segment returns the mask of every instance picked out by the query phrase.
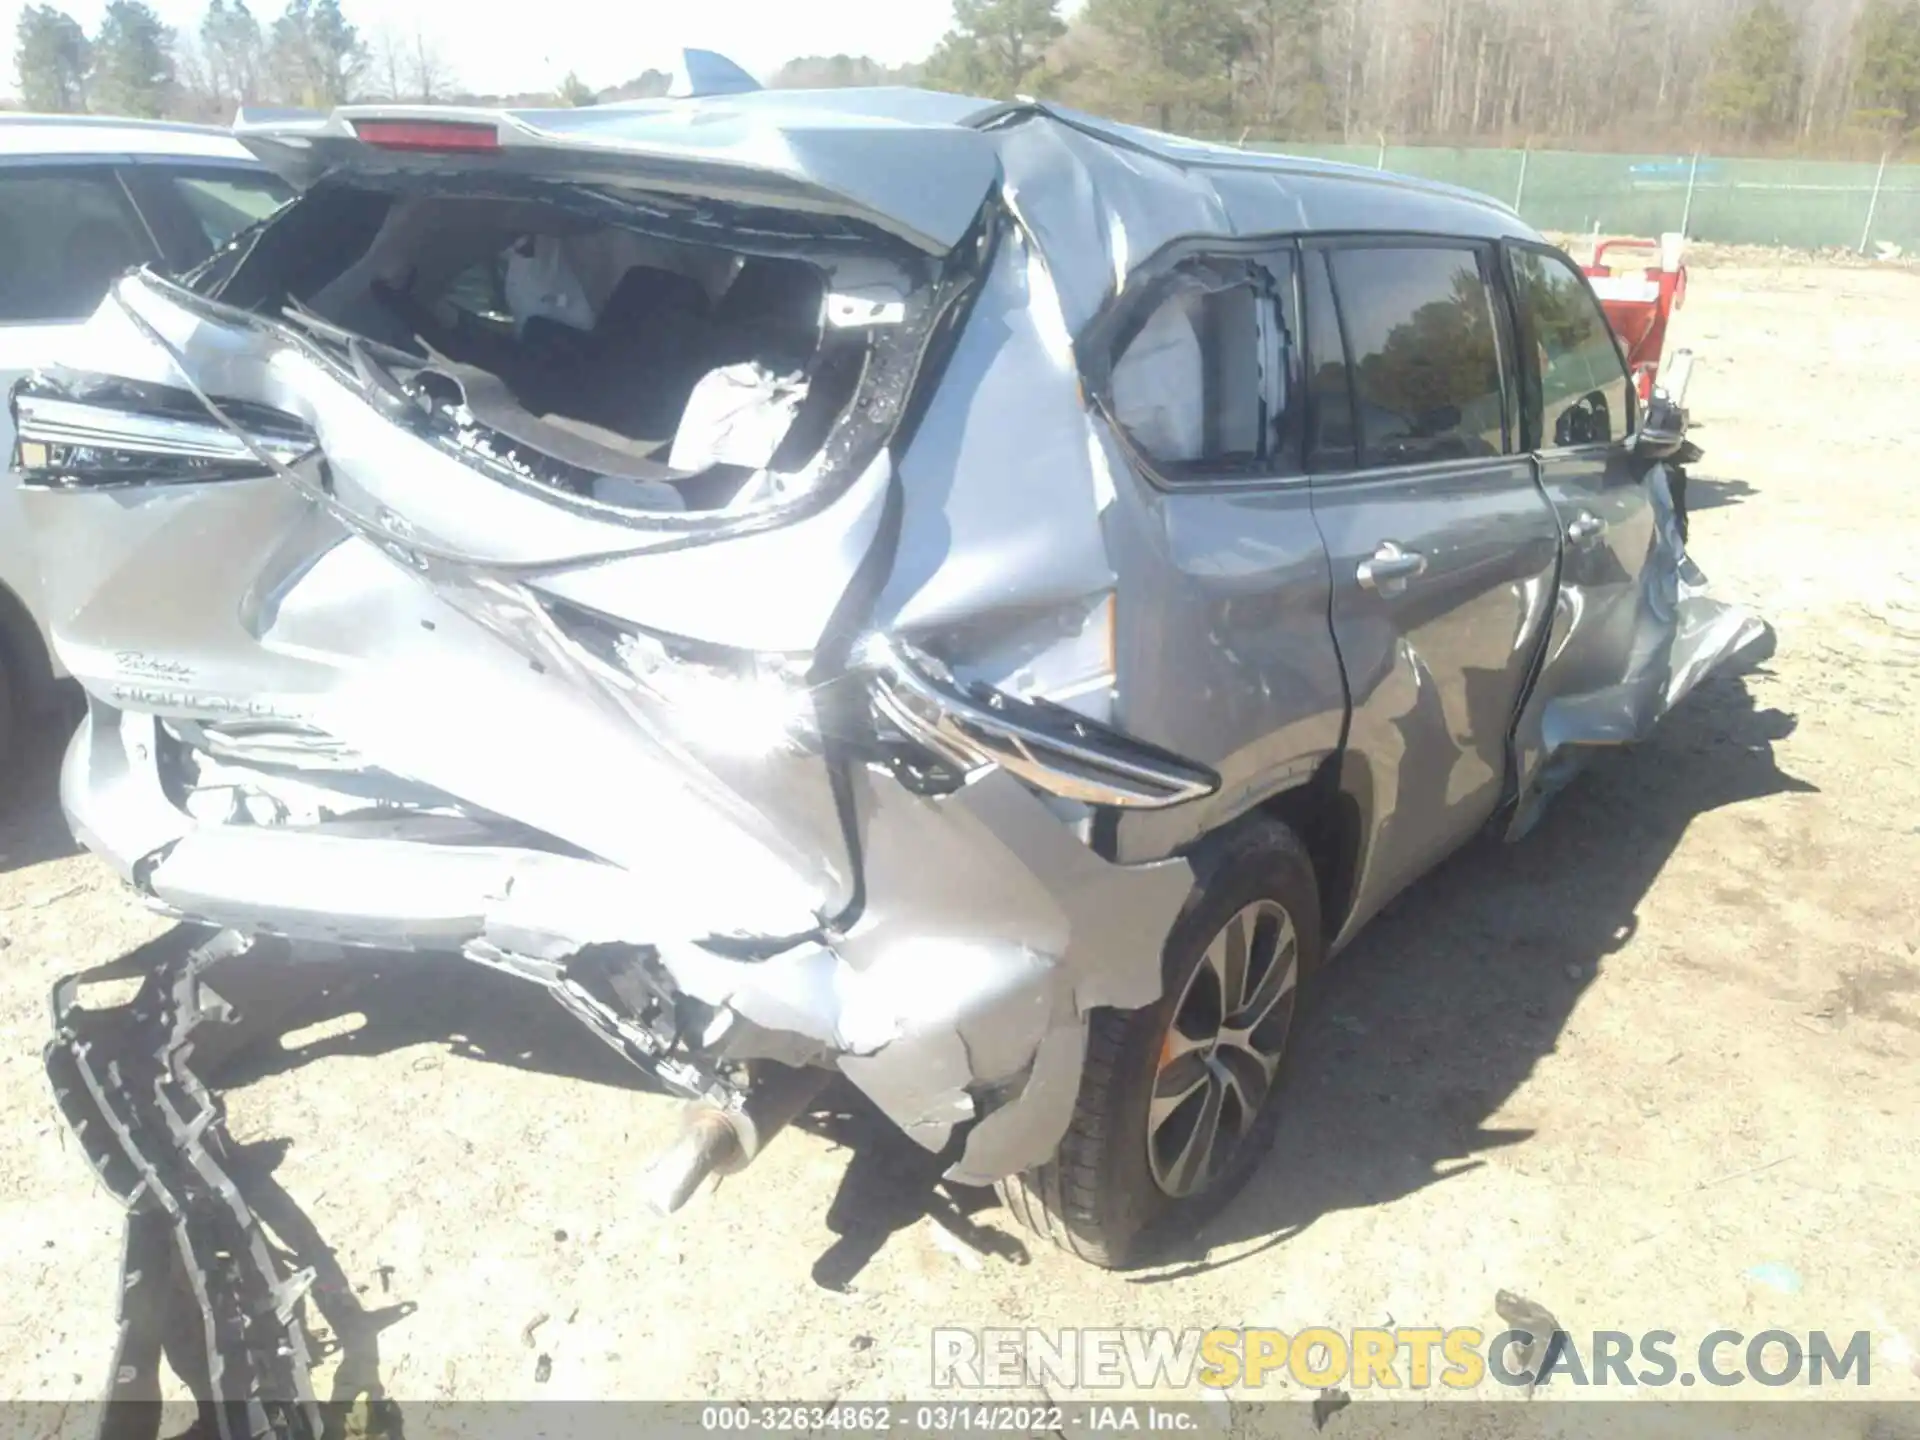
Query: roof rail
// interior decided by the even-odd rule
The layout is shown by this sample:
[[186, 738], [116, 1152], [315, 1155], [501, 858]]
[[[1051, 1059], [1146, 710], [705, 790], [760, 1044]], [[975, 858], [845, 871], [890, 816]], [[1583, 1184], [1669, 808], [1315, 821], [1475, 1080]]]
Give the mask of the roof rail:
[[227, 133], [225, 129], [217, 125], [146, 118], [85, 114], [39, 113], [19, 113], [0, 110], [0, 125], [17, 126], [76, 126], [109, 129], [136, 129], [202, 135]]

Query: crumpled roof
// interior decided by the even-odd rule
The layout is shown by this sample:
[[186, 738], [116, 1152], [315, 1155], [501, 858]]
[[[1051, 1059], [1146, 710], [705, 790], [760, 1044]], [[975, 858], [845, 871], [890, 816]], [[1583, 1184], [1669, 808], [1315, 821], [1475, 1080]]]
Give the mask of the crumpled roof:
[[[941, 254], [960, 242], [995, 184], [1021, 193], [1040, 237], [1050, 264], [1107, 280], [1119, 259], [1133, 264], [1174, 234], [1285, 234], [1305, 230], [1415, 230], [1487, 237], [1534, 234], [1501, 202], [1456, 187], [1357, 167], [1189, 140], [1034, 102], [1005, 103], [905, 86], [816, 90], [774, 89], [552, 109], [371, 105], [342, 107], [331, 114], [243, 109], [234, 127], [267, 161], [302, 183], [358, 148], [353, 123], [376, 117], [493, 125], [507, 151], [582, 150], [659, 184], [733, 177], [750, 199], [841, 210], [876, 222], [929, 250]], [[1131, 237], [1118, 247], [1110, 242], [1117, 231]]]

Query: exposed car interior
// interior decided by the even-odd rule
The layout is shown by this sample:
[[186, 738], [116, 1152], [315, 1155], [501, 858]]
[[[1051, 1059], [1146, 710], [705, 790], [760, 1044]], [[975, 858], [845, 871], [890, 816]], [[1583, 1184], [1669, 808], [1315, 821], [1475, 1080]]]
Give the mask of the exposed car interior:
[[343, 186], [321, 186], [229, 274], [217, 273], [202, 285], [223, 300], [300, 321], [316, 319], [378, 347], [377, 357], [414, 397], [542, 480], [597, 499], [655, 509], [712, 510], [739, 500], [759, 472], [791, 469], [804, 462], [851, 400], [866, 361], [867, 332], [826, 324], [830, 270], [804, 259], [681, 243], [583, 217], [575, 207], [498, 196], [396, 195]]

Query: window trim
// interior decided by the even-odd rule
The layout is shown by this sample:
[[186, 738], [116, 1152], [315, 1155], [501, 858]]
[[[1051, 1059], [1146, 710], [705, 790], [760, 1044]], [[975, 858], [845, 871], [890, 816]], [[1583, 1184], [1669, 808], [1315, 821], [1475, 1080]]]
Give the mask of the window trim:
[[1410, 462], [1398, 465], [1361, 469], [1347, 469], [1317, 472], [1312, 477], [1314, 484], [1322, 488], [1355, 487], [1387, 481], [1403, 481], [1457, 474], [1480, 474], [1519, 468], [1531, 473], [1534, 457], [1523, 451], [1492, 456], [1472, 456]]
[[1626, 430], [1621, 439], [1570, 446], [1547, 446], [1544, 430], [1544, 400], [1540, 376], [1532, 363], [1521, 369], [1520, 378], [1526, 405], [1522, 434], [1523, 440], [1530, 435], [1535, 442], [1529, 453], [1544, 460], [1632, 450], [1639, 430], [1639, 400], [1632, 373], [1620, 351], [1619, 340], [1591, 283], [1591, 278], [1567, 252], [1549, 243], [1512, 238], [1501, 241], [1503, 279], [1509, 291], [1515, 337], [1516, 365], [1524, 348], [1526, 318], [1513, 262], [1516, 252], [1529, 252], [1563, 264], [1576, 275], [1599, 315], [1611, 342], [1610, 350], [1618, 364], [1626, 398]]
[[[36, 178], [71, 176], [92, 179], [105, 178], [135, 221], [134, 235], [148, 250], [141, 263], [147, 265], [165, 261], [165, 250], [122, 172], [129, 158], [122, 154], [78, 156], [8, 156], [0, 160], [0, 180], [21, 172], [29, 172]], [[15, 319], [0, 317], [0, 328], [25, 329], [73, 325], [85, 322], [89, 314], [74, 316]]]
[[1200, 474], [1178, 477], [1167, 476], [1156, 459], [1137, 445], [1111, 409], [1110, 388], [1116, 343], [1129, 324], [1153, 313], [1140, 308], [1152, 298], [1155, 288], [1185, 264], [1197, 260], [1264, 262], [1270, 271], [1285, 266], [1285, 275], [1275, 274], [1274, 296], [1288, 343], [1284, 346], [1288, 400], [1302, 394], [1300, 261], [1298, 240], [1290, 235], [1236, 237], [1186, 237], [1169, 242], [1134, 268], [1073, 342], [1086, 403], [1104, 419], [1135, 470], [1155, 489], [1166, 494], [1217, 493], [1302, 486], [1309, 480], [1303, 469], [1304, 426], [1291, 426], [1283, 454], [1276, 452], [1273, 463], [1279, 467], [1264, 474]]
[[[1590, 279], [1566, 251], [1548, 242], [1516, 236], [1413, 230], [1375, 231], [1281, 231], [1249, 236], [1185, 236], [1168, 242], [1134, 268], [1073, 342], [1086, 402], [1106, 419], [1138, 473], [1162, 493], [1205, 493], [1362, 483], [1411, 472], [1434, 473], [1566, 455], [1598, 447], [1526, 448], [1528, 423], [1540, 424], [1539, 403], [1522, 361], [1523, 317], [1511, 261], [1514, 250], [1531, 251], [1557, 259], [1578, 273], [1597, 306]], [[1170, 479], [1131, 441], [1104, 401], [1119, 317], [1133, 305], [1144, 288], [1188, 259], [1209, 256], [1224, 258], [1287, 257], [1292, 277], [1286, 291], [1293, 310], [1294, 342], [1289, 348], [1288, 379], [1291, 393], [1312, 404], [1305, 386], [1305, 356], [1309, 343], [1305, 299], [1305, 267], [1312, 250], [1323, 252], [1346, 367], [1348, 398], [1355, 438], [1353, 467], [1309, 472], [1306, 451], [1309, 424], [1295, 426], [1291, 471], [1268, 476]], [[1359, 467], [1360, 442], [1352, 355], [1342, 303], [1327, 255], [1336, 250], [1364, 248], [1468, 249], [1474, 252], [1493, 300], [1503, 396], [1503, 453], [1499, 455], [1366, 468]], [[1631, 449], [1640, 421], [1638, 395], [1622, 358], [1630, 416], [1626, 438], [1607, 447]]]
[[1359, 473], [1359, 422], [1353, 382], [1351, 351], [1337, 289], [1333, 282], [1328, 248], [1302, 244], [1296, 271], [1302, 329], [1302, 369], [1315, 344], [1306, 302], [1307, 268], [1313, 264], [1325, 278], [1333, 319], [1334, 345], [1340, 351], [1349, 432], [1353, 437], [1344, 466], [1316, 467], [1314, 453], [1306, 448], [1308, 436], [1317, 435], [1320, 409], [1316, 393], [1309, 387], [1302, 387], [1308, 409], [1307, 423], [1303, 428], [1303, 470], [1317, 479], [1321, 477]]

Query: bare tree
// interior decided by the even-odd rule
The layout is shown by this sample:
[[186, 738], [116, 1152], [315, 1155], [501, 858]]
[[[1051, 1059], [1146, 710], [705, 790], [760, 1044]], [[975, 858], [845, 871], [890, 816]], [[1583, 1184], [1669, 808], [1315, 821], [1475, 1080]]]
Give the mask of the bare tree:
[[376, 98], [398, 101], [406, 97], [405, 79], [410, 59], [410, 41], [391, 26], [383, 24], [372, 36], [369, 45], [369, 60], [366, 79], [369, 93]]
[[[1124, 115], [1283, 136], [1486, 143], [1526, 140], [1629, 149], [1663, 149], [1736, 139], [1763, 146], [1847, 143], [1858, 131], [1856, 93], [1863, 70], [1904, 72], [1903, 28], [1920, 38], [1920, 23], [1875, 22], [1871, 32], [1888, 37], [1865, 54], [1859, 16], [1920, 13], [1920, 0], [1409, 0], [1086, 0], [1056, 51], [1100, 57], [1049, 81], [1055, 92]], [[1876, 93], [1902, 86], [1875, 78]], [[1231, 82], [1222, 94], [1216, 79], [1224, 70]]]
[[436, 42], [416, 27], [407, 56], [408, 97], [426, 104], [445, 97], [453, 88], [452, 72]]

